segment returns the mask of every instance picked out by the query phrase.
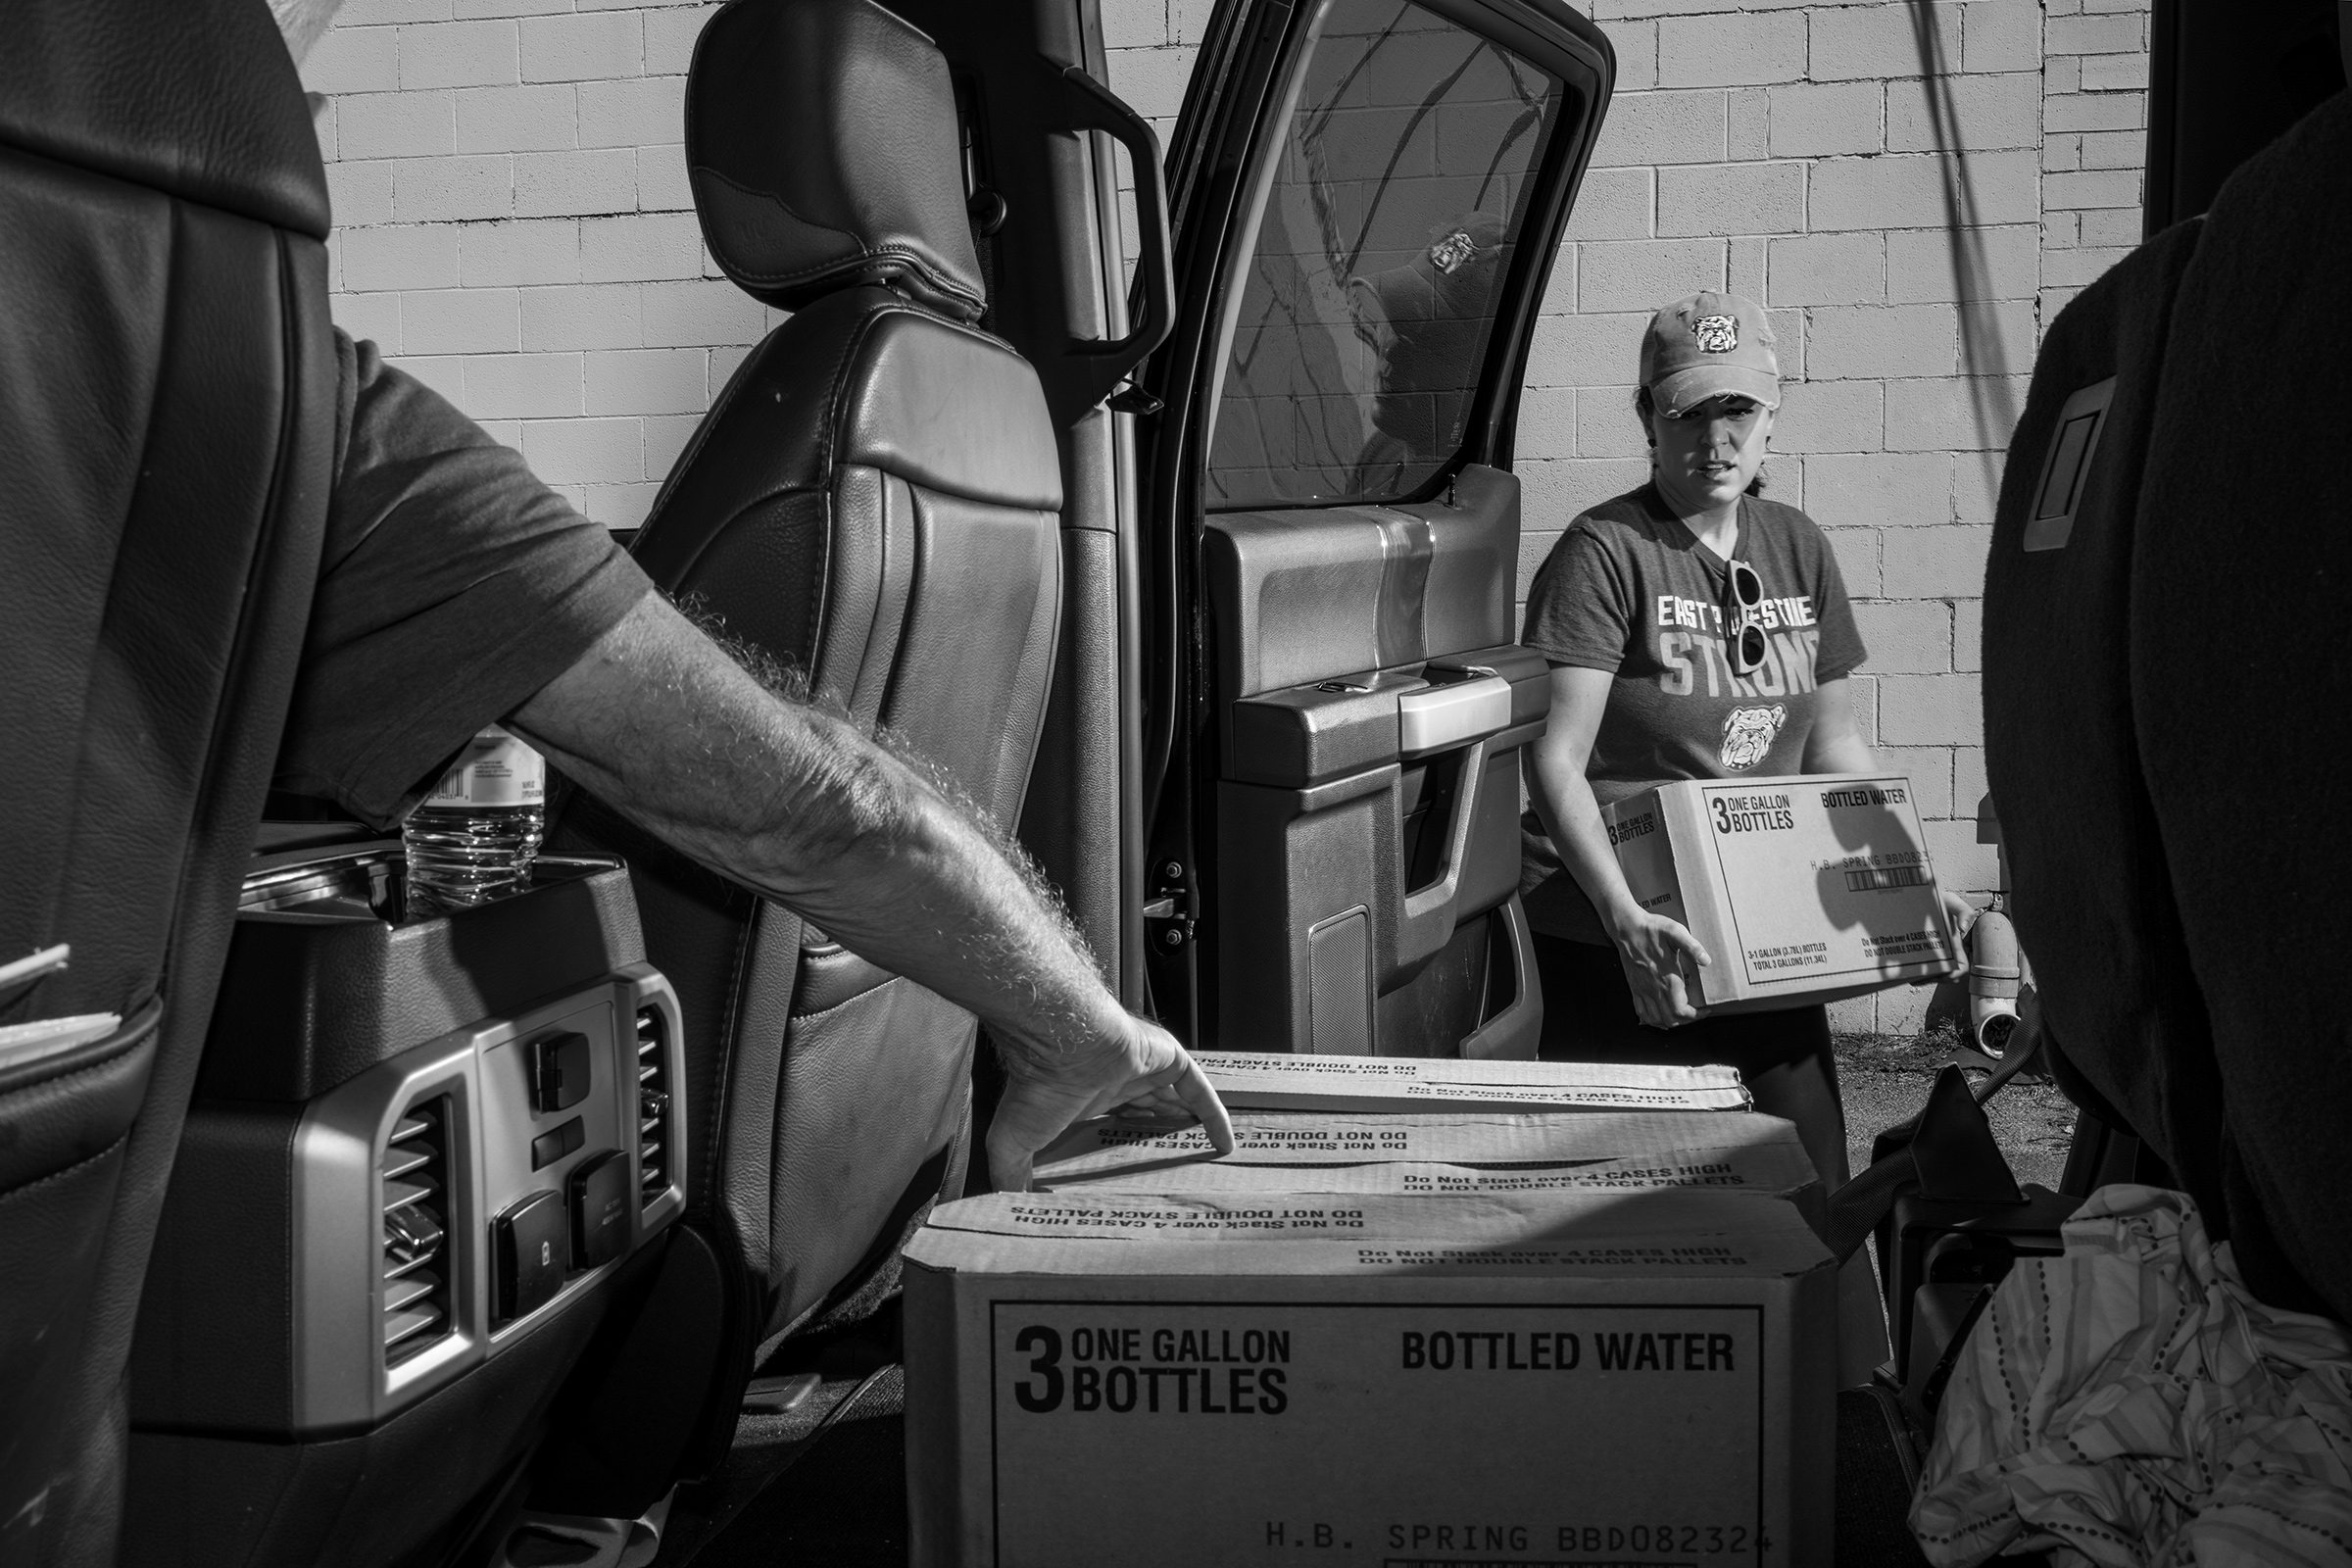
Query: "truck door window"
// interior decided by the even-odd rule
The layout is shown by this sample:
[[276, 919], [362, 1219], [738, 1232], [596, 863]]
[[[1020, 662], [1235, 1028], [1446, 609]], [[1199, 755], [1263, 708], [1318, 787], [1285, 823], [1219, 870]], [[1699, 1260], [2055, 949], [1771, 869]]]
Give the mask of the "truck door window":
[[1324, 0], [1312, 26], [1306, 59], [1292, 79], [1280, 143], [1259, 155], [1243, 275], [1227, 309], [1224, 361], [1207, 467], [1206, 505], [1213, 510], [1396, 500], [1422, 487], [1457, 452], [1494, 320], [1495, 298], [1524, 219], [1523, 202], [1563, 101], [1557, 79], [1425, 7], [1396, 0]]

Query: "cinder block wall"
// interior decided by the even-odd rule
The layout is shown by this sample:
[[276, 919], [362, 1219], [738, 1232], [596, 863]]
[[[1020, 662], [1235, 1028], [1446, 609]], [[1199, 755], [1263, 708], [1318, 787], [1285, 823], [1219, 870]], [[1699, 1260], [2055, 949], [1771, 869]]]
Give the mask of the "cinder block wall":
[[[1995, 871], [1972, 820], [1984, 784], [1976, 675], [1983, 561], [2000, 460], [2041, 328], [2063, 303], [2138, 240], [2148, 0], [1981, 0], [1803, 5], [1764, 0], [1600, 0], [1594, 12], [1619, 54], [1619, 92], [1560, 261], [1530, 368], [1519, 449], [1527, 504], [1521, 585], [1576, 511], [1639, 482], [1646, 465], [1629, 400], [1638, 333], [1651, 309], [1695, 288], [1734, 288], [1770, 306], [1789, 385], [1769, 468], [1772, 495], [1806, 509], [1834, 537], [1873, 656], [1856, 682], [1865, 731], [1915, 782], [1939, 868], [1954, 886], [1988, 891]], [[487, 424], [596, 520], [633, 526], [711, 396], [775, 318], [720, 280], [699, 239], [680, 152], [683, 73], [709, 5], [568, 0], [350, 0], [304, 74], [330, 102], [319, 122], [339, 229], [332, 246], [335, 317]], [[1168, 133], [1211, 0], [1101, 0], [1113, 86]], [[1840, 1008], [1845, 1027], [1915, 1028], [1926, 994], [1898, 993]], [[1929, 93], [1921, 30], [1943, 71]]]
[[335, 318], [486, 424], [590, 516], [614, 527], [636, 525], [704, 409], [742, 357], [778, 318], [719, 277], [701, 245], [681, 151], [683, 81], [696, 32], [714, 7], [563, 0], [350, 0], [305, 66], [306, 85], [330, 99], [320, 120], [337, 229], [331, 244]]

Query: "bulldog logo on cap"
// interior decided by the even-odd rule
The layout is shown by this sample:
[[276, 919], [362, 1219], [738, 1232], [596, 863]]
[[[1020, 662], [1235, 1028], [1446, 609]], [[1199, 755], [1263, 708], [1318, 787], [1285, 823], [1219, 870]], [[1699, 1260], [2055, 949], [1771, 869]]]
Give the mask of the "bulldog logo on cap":
[[1477, 250], [1476, 243], [1466, 229], [1458, 228], [1431, 245], [1428, 254], [1431, 262], [1441, 272], [1449, 275], [1476, 258]]
[[1703, 352], [1711, 354], [1726, 354], [1735, 350], [1739, 343], [1737, 317], [1726, 314], [1702, 316], [1691, 322], [1690, 331], [1697, 347]]

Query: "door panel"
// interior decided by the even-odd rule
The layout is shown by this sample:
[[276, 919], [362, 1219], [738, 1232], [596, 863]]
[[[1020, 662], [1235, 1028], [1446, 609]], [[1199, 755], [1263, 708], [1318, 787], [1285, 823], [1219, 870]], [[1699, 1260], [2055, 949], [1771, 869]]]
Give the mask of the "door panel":
[[1170, 404], [1152, 448], [1152, 607], [1161, 640], [1151, 727], [1166, 738], [1151, 825], [1161, 901], [1150, 975], [1159, 1010], [1204, 1047], [1344, 1054], [1532, 1054], [1541, 1006], [1517, 903], [1520, 748], [1541, 734], [1548, 701], [1545, 662], [1512, 643], [1520, 490], [1508, 465], [1510, 411], [1550, 261], [1608, 95], [1613, 61], [1596, 29], [1550, 0], [1226, 0], [1210, 25], [1220, 83], [1189, 101], [1174, 162], [1182, 311], [1174, 339], [1145, 383]]
[[1481, 466], [1462, 470], [1452, 503], [1211, 514], [1201, 541], [1220, 718], [1216, 881], [1217, 1041], [1239, 1049], [1390, 1054], [1450, 1049], [1483, 1021], [1486, 916], [1514, 894], [1518, 865], [1518, 748], [1540, 733], [1549, 695], [1544, 660], [1509, 643], [1509, 577], [1518, 535], [1518, 486], [1513, 476]]
[[1203, 524], [1202, 545], [1220, 708], [1278, 689], [1359, 670], [1393, 666], [1509, 642], [1520, 519], [1518, 480], [1513, 475], [1480, 466], [1461, 471], [1450, 499], [1413, 505], [1213, 514]]

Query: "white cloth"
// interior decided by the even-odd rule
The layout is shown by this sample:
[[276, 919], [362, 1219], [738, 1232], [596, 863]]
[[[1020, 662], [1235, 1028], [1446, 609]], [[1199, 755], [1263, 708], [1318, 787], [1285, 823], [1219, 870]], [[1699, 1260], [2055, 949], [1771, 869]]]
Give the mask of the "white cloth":
[[2212, 1245], [2188, 1197], [2139, 1185], [2113, 1185], [2093, 1195], [2066, 1227], [2063, 1256], [2019, 1262], [1996, 1291], [1955, 1364], [1909, 1523], [1931, 1563], [1942, 1568], [1979, 1564], [2001, 1552], [2051, 1548], [2060, 1568], [2276, 1568], [2279, 1565], [2352, 1565], [2352, 1335], [2332, 1319], [2271, 1309], [2245, 1293], [2227, 1245]]

